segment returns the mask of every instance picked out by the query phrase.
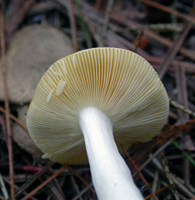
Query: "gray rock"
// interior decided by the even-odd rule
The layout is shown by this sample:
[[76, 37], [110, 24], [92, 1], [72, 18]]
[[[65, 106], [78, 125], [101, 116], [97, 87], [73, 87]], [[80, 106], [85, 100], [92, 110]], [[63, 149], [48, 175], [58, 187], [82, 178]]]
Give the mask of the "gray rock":
[[[39, 162], [41, 159], [42, 153], [35, 144], [26, 130], [24, 129], [16, 123], [12, 126], [12, 129], [13, 137], [14, 141], [18, 144], [18, 146], [32, 155], [34, 159], [38, 160]], [[24, 105], [26, 106], [19, 107], [17, 110], [18, 114], [18, 119], [24, 124], [26, 124], [26, 117], [25, 113], [27, 112], [28, 106]]]
[[[9, 100], [14, 103], [19, 104], [23, 104], [31, 101], [35, 89], [41, 77], [44, 73], [53, 63], [59, 59], [64, 57], [70, 54], [74, 51], [69, 37], [68, 37], [59, 30], [48, 25], [32, 25], [24, 28], [16, 34], [10, 43], [6, 56], [7, 70], [7, 79]], [[3, 86], [2, 73], [0, 73], [0, 100], [4, 100]], [[0, 67], [0, 71], [2, 71], [1, 66]]]

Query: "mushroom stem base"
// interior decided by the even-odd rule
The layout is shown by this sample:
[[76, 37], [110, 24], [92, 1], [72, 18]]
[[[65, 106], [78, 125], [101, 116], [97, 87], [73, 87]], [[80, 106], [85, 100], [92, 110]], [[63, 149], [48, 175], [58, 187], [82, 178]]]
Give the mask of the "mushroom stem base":
[[115, 143], [113, 135], [113, 128], [112, 124], [110, 120], [104, 113], [93, 107], [89, 107], [81, 111], [80, 116], [80, 126], [83, 133], [90, 167], [92, 176], [93, 183], [99, 200], [128, 200], [132, 199], [139, 200], [144, 200], [140, 192], [135, 185], [133, 180], [129, 169], [120, 154]]

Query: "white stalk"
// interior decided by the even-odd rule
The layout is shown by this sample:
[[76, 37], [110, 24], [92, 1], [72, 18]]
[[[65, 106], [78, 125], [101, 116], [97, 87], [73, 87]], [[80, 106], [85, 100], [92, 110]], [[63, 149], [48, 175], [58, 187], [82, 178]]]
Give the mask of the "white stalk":
[[112, 124], [110, 120], [104, 113], [93, 107], [89, 107], [81, 111], [80, 116], [80, 126], [83, 133], [90, 167], [92, 176], [92, 180], [99, 200], [144, 200], [140, 192], [136, 186], [132, 178], [131, 173], [129, 169], [120, 154], [115, 143], [113, 135], [113, 128]]

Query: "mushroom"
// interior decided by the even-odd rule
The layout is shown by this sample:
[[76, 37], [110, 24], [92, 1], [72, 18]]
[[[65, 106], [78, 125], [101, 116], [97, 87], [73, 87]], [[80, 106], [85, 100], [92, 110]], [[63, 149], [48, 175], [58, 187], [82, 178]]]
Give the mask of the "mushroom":
[[140, 56], [127, 50], [115, 48], [94, 48], [75, 53], [56, 62], [48, 69], [41, 79], [37, 87], [27, 113], [27, 127], [32, 138], [37, 145], [44, 153], [44, 158], [49, 158], [54, 161], [67, 164], [85, 164], [89, 161], [92, 178], [93, 183], [99, 200], [125, 200], [134, 199], [138, 200], [143, 199], [132, 178], [131, 173], [125, 162], [120, 154], [132, 144], [138, 142], [146, 142], [158, 134], [162, 127], [166, 122], [169, 110], [169, 103], [166, 91], [156, 72], [146, 60]]

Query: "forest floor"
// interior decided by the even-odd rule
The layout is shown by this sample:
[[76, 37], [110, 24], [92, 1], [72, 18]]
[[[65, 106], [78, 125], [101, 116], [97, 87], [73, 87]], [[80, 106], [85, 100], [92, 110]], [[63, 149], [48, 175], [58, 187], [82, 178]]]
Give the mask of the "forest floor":
[[[0, 1], [1, 70], [0, 83], [0, 188], [0, 199], [35, 199], [80, 200], [97, 199], [92, 183], [89, 166], [75, 166], [61, 165], [41, 158], [42, 154], [32, 142], [28, 135], [25, 123], [25, 113], [32, 97], [32, 92], [38, 82], [33, 82], [30, 78], [34, 66], [28, 63], [32, 60], [37, 66], [49, 67], [55, 60], [61, 57], [60, 52], [76, 52], [83, 49], [98, 47], [116, 47], [131, 50], [145, 58], [154, 68], [165, 86], [170, 99], [170, 107], [169, 118], [159, 135], [149, 142], [134, 144], [128, 149], [125, 159], [130, 168], [135, 182], [146, 199], [179, 200], [195, 199], [195, 62], [195, 6], [194, 1], [178, 0], [171, 1], [161, 0], [157, 1], [145, 0], [117, 1], [111, 0], [104, 1], [98, 0], [11, 0], [9, 1]], [[48, 33], [49, 45], [56, 50], [50, 54], [46, 52], [48, 43], [42, 42]], [[45, 67], [36, 70], [35, 78], [41, 76], [45, 71]], [[69, 38], [70, 44], [60, 40], [62, 34]], [[41, 26], [49, 26], [46, 35]], [[38, 30], [40, 26], [40, 33], [34, 34], [34, 29]], [[19, 33], [26, 29], [24, 35]], [[36, 27], [27, 30], [29, 26]], [[42, 51], [37, 54], [36, 49]], [[7, 67], [7, 74], [4, 72]]]

